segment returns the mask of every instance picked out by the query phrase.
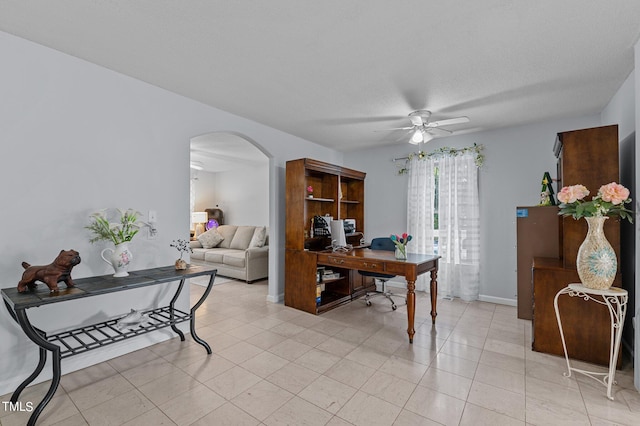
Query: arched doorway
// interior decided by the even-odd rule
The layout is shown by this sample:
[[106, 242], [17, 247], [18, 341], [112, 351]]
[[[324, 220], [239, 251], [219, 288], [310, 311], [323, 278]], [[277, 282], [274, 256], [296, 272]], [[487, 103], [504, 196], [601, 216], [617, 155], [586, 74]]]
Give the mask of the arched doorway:
[[[190, 211], [201, 212], [209, 209], [216, 208], [224, 211], [224, 224], [241, 225], [270, 226], [270, 215], [271, 157], [256, 142], [241, 134], [234, 132], [217, 131], [194, 137], [190, 142], [191, 182]], [[270, 265], [269, 270], [269, 288], [272, 284], [272, 269]], [[269, 257], [272, 258], [271, 243]]]

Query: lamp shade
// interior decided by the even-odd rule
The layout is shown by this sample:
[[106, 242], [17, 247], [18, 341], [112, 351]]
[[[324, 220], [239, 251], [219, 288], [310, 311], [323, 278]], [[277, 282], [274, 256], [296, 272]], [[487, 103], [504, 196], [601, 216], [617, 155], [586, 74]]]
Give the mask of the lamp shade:
[[208, 218], [208, 213], [206, 212], [192, 212], [191, 215], [191, 222], [196, 224], [200, 223], [204, 223], [207, 222]]
[[411, 141], [412, 143], [416, 144], [422, 142], [423, 142], [424, 139], [422, 130], [421, 129], [417, 129], [412, 136]]

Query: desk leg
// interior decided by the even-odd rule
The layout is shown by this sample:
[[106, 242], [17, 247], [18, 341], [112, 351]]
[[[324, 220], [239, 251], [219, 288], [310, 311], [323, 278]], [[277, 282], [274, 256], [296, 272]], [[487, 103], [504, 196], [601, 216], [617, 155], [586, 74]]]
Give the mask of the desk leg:
[[407, 295], [406, 302], [407, 306], [408, 324], [408, 328], [407, 330], [409, 338], [409, 342], [413, 344], [413, 339], [415, 332], [414, 326], [415, 316], [415, 281], [407, 280]]
[[195, 341], [205, 347], [208, 354], [212, 353], [211, 349], [207, 342], [202, 339], [196, 334], [195, 321], [196, 315], [196, 311], [201, 305], [208, 296], [212, 288], [216, 274], [215, 270], [211, 276], [208, 285], [205, 291], [201, 297], [195, 305], [191, 309], [190, 329], [192, 337]]
[[437, 270], [433, 269], [430, 274], [431, 275], [430, 288], [431, 308], [432, 324], [435, 324], [437, 313]]

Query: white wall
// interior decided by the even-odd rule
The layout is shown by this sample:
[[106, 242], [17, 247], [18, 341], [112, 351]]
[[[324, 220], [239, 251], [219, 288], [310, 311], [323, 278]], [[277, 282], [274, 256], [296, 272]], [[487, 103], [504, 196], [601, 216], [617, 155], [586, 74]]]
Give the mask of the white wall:
[[[307, 156], [338, 164], [342, 162], [342, 154], [257, 123], [224, 112], [28, 41], [0, 32], [0, 91], [2, 98], [0, 105], [0, 179], [2, 191], [2, 236], [0, 240], [0, 287], [14, 287], [21, 277], [23, 259], [35, 264], [51, 262], [60, 249], [74, 248], [80, 252], [83, 260], [72, 272], [75, 278], [111, 273], [110, 269], [98, 256], [105, 244], [89, 245], [85, 226], [92, 211], [105, 207], [133, 207], [145, 213], [152, 209], [157, 211], [159, 236], [153, 241], [137, 236], [131, 246], [134, 256], [132, 270], [171, 264], [176, 258], [175, 249], [169, 247], [170, 240], [189, 234], [189, 145], [192, 137], [216, 131], [238, 133], [260, 145], [269, 157], [271, 234], [269, 298], [276, 301], [284, 291], [284, 169], [286, 160]], [[66, 303], [62, 306], [34, 309], [34, 323], [46, 329], [61, 326], [63, 322], [87, 322], [94, 313], [108, 315], [127, 311], [134, 304], [145, 304], [157, 296], [167, 298], [165, 289], [138, 291]], [[0, 395], [12, 391], [36, 366], [37, 352], [2, 307], [0, 316]], [[62, 372], [72, 371], [170, 336], [166, 333], [139, 338], [66, 360]], [[48, 367], [38, 380], [49, 378]], [[188, 303], [186, 293], [179, 304]]]
[[[600, 126], [600, 116], [588, 116], [463, 135], [433, 140], [420, 149], [430, 152], [444, 146], [459, 148], [470, 146], [475, 143], [484, 145], [485, 162], [479, 173], [480, 221], [481, 234], [480, 281], [480, 295], [482, 300], [515, 305], [517, 300], [516, 263], [516, 227], [515, 212], [517, 206], [530, 206], [538, 204], [542, 178], [545, 171], [549, 171], [552, 177], [556, 176], [556, 159], [551, 150], [558, 132]], [[404, 232], [406, 228], [406, 206], [407, 176], [397, 176], [397, 166], [391, 160], [417, 151], [416, 146], [408, 144], [350, 152], [344, 154], [344, 166], [367, 172], [365, 188], [365, 235], [367, 239], [392, 233]]]
[[194, 181], [195, 198], [194, 203], [194, 211], [201, 212], [208, 208], [215, 208], [219, 201], [219, 199], [216, 195], [216, 173], [202, 171], [198, 171], [197, 177]]
[[603, 125], [617, 124], [619, 137], [620, 141], [625, 140], [634, 133], [636, 128], [635, 117], [636, 90], [635, 79], [635, 71], [632, 71], [625, 81], [601, 113], [601, 121]]
[[242, 168], [213, 174], [214, 185], [212, 191], [214, 204], [201, 204], [199, 196], [196, 197], [196, 207], [201, 208], [214, 207], [217, 203], [224, 212], [226, 224], [241, 225], [268, 225], [269, 217], [268, 213], [269, 195], [268, 164], [247, 168]]
[[[603, 124], [618, 124], [619, 128], [620, 182], [631, 190], [632, 198], [637, 198], [636, 174], [635, 143], [635, 121], [636, 99], [635, 72], [632, 72], [605, 108], [601, 114]], [[623, 330], [623, 344], [627, 350], [633, 350], [634, 341], [633, 336], [633, 319], [637, 306], [635, 302], [636, 288], [635, 275], [636, 243], [637, 233], [635, 227], [638, 221], [637, 209], [635, 225], [625, 221], [621, 221], [621, 249], [619, 261], [622, 275], [622, 286], [629, 291], [629, 300], [627, 308], [627, 315]]]

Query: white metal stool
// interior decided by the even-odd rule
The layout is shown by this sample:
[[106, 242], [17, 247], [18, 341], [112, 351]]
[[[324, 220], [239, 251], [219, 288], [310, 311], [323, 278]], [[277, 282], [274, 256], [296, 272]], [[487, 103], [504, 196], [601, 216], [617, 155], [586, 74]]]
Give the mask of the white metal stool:
[[[574, 371], [581, 373], [591, 378], [604, 385], [607, 389], [607, 398], [613, 401], [612, 390], [612, 386], [615, 382], [616, 367], [620, 346], [628, 298], [628, 294], [627, 290], [615, 287], [604, 290], [594, 289], [590, 289], [579, 283], [573, 283], [562, 289], [557, 293], [554, 299], [554, 308], [563, 346], [568, 372], [563, 374], [567, 377], [571, 377], [571, 372]], [[611, 334], [609, 364], [609, 368], [607, 373], [588, 371], [571, 367], [568, 355], [561, 321], [558, 306], [558, 297], [563, 294], [567, 294], [571, 297], [577, 296], [587, 301], [591, 300], [602, 305], [606, 305], [609, 310], [611, 322]]]

